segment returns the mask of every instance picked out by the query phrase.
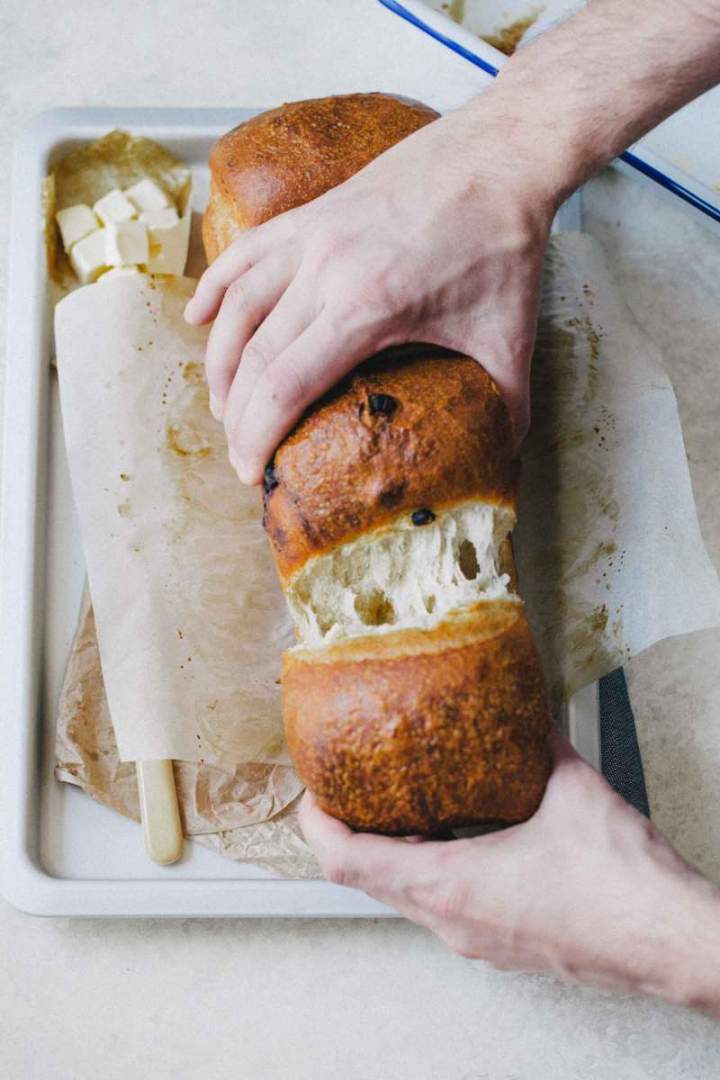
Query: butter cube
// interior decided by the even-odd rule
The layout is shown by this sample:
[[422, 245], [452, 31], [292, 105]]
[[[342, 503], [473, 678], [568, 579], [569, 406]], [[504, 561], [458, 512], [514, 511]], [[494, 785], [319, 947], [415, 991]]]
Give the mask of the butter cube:
[[75, 243], [74, 243], [69, 254], [71, 264], [76, 275], [83, 284], [94, 282], [98, 277], [108, 269], [108, 264], [106, 258], [106, 241], [104, 229], [97, 229]]
[[141, 221], [147, 225], [150, 244], [150, 250], [147, 268], [151, 273], [182, 275], [184, 271], [188, 253], [191, 216], [189, 210], [183, 218], [179, 218], [174, 208], [141, 214]]
[[149, 250], [147, 229], [144, 223], [130, 220], [109, 223], [106, 230], [106, 261], [108, 265], [115, 266], [131, 265], [148, 262]]
[[78, 204], [58, 211], [55, 216], [61, 234], [63, 246], [68, 253], [72, 245], [98, 228], [98, 222], [91, 208], [84, 204]]
[[119, 189], [113, 189], [95, 203], [93, 208], [95, 213], [106, 226], [112, 223], [128, 221], [137, 216], [137, 212], [134, 206]]
[[144, 178], [124, 191], [124, 195], [136, 208], [140, 212], [150, 212], [173, 206], [171, 201], [163, 190], [152, 180], [148, 178]]

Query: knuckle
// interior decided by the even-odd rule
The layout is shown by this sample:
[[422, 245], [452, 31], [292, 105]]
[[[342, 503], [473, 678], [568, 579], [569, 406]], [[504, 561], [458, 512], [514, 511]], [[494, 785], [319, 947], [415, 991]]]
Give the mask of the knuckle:
[[215, 292], [219, 292], [219, 299], [222, 299], [232, 280], [232, 274], [226, 260], [225, 261], [222, 255], [206, 269], [201, 280], [203, 287]]
[[358, 302], [370, 310], [385, 310], [393, 307], [393, 294], [389, 285], [379, 276], [366, 276], [360, 280], [358, 289], [356, 294]]
[[241, 310], [247, 306], [249, 301], [248, 291], [241, 278], [233, 281], [228, 287], [225, 298], [225, 302], [232, 306], [236, 310]]
[[305, 382], [297, 368], [291, 365], [276, 365], [268, 369], [266, 376], [266, 391], [271, 401], [282, 408], [292, 410], [304, 406], [307, 400], [306, 396], [307, 390]]
[[220, 259], [217, 259], [205, 269], [199, 281], [199, 287], [205, 290], [209, 288], [213, 290], [222, 285], [222, 277], [218, 263]]
[[271, 359], [269, 350], [260, 339], [252, 339], [245, 348], [242, 355], [242, 363], [248, 373], [261, 370], [265, 368]]
[[385, 324], [391, 316], [399, 313], [400, 304], [391, 287], [376, 279], [366, 278], [346, 290], [342, 315], [352, 324], [360, 323], [365, 326], [376, 328]]
[[333, 884], [347, 886], [353, 886], [354, 878], [347, 861], [337, 856], [335, 856], [323, 861], [322, 866], [323, 872], [326, 880]]
[[357, 246], [360, 238], [353, 229], [341, 225], [338, 229], [338, 220], [334, 219], [331, 228], [324, 223], [304, 232], [305, 240], [302, 261], [305, 269], [314, 277], [319, 275], [329, 281], [343, 278], [353, 282], [357, 275]]
[[465, 882], [454, 881], [438, 886], [435, 890], [429, 904], [432, 913], [439, 923], [448, 925], [452, 934], [459, 933], [459, 923], [466, 918], [470, 904], [470, 890]]
[[335, 261], [344, 249], [344, 242], [340, 236], [323, 230], [321, 233], [317, 234], [309, 245], [306, 253], [307, 261], [314, 270], [325, 267], [331, 262]]

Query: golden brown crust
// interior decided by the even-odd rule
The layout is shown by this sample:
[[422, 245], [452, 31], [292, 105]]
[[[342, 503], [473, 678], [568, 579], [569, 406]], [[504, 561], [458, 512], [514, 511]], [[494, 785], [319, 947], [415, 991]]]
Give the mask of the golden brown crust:
[[[308, 559], [416, 509], [437, 510], [475, 497], [494, 504], [515, 507], [516, 466], [512, 460], [512, 433], [506, 407], [490, 377], [476, 361], [433, 346], [412, 346], [391, 349], [363, 365], [311, 409], [277, 451], [265, 488], [266, 508], [264, 523], [271, 540], [281, 580], [286, 584]], [[377, 395], [384, 395], [391, 400], [378, 402]]]
[[202, 236], [204, 249], [208, 263], [212, 263], [223, 250], [230, 245], [242, 229], [238, 225], [234, 215], [226, 202], [221, 199], [213, 181], [211, 181], [209, 200], [202, 221]]
[[[437, 117], [438, 113], [421, 103], [382, 93], [344, 95], [288, 103], [252, 118], [221, 137], [213, 146], [210, 157], [210, 168], [215, 194], [209, 208], [211, 221], [203, 231], [208, 260], [212, 261], [239, 230], [260, 224], [281, 213], [310, 201], [347, 179], [391, 146]], [[214, 225], [221, 210], [224, 215], [223, 228], [216, 233]]]
[[517, 822], [529, 818], [540, 803], [551, 767], [546, 738], [551, 724], [538, 662], [522, 604], [511, 601], [496, 601], [479, 606], [471, 613], [427, 631], [415, 630], [377, 635], [318, 650], [292, 650], [283, 657], [283, 710], [289, 748], [299, 774], [324, 810], [358, 829], [395, 834], [434, 834], [446, 829], [494, 821]]

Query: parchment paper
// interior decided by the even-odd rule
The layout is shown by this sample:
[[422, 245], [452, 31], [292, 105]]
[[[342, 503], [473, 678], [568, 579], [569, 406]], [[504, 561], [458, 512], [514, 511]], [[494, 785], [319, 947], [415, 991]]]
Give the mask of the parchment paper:
[[102, 281], [69, 294], [56, 308], [56, 348], [66, 444], [96, 620], [104, 677], [121, 760], [168, 758], [225, 766], [247, 762], [288, 763], [278, 706], [281, 651], [295, 639], [261, 525], [259, 492], [241, 486], [228, 462], [223, 429], [209, 414], [203, 365], [206, 331], [185, 325], [181, 314], [194, 286], [190, 279], [138, 276]]
[[720, 581], [709, 559], [699, 529], [675, 397], [658, 351], [644, 338], [614, 286], [598, 243], [583, 234], [562, 234], [551, 243], [545, 266], [541, 320], [533, 365], [533, 422], [524, 450], [518, 526], [514, 534], [520, 581], [553, 699], [565, 698], [661, 639], [720, 624]]
[[[519, 524], [514, 539], [521, 583], [554, 700], [566, 696], [662, 638], [720, 624], [720, 585], [700, 537], [674, 395], [657, 351], [643, 338], [613, 286], [598, 245], [586, 236], [567, 234], [553, 240], [546, 262], [541, 319], [533, 372], [533, 424], [523, 457]], [[135, 785], [118, 760], [104, 699], [98, 654], [91, 621], [84, 615], [65, 682], [59, 718], [58, 776], [78, 784], [119, 811], [137, 816]], [[233, 812], [221, 804], [233, 791], [220, 792], [211, 813], [184, 789], [182, 764], [178, 769], [180, 796], [188, 832], [230, 857], [251, 861], [288, 876], [310, 876], [318, 870], [297, 829], [295, 801], [267, 822], [221, 829], [218, 824]], [[269, 589], [273, 588], [274, 572], [267, 561], [260, 570]], [[89, 447], [82, 439], [74, 460], [86, 461]], [[76, 664], [82, 654], [86, 666], [81, 676]], [[136, 428], [129, 412], [127, 436]], [[98, 766], [98, 746], [106, 767]]]

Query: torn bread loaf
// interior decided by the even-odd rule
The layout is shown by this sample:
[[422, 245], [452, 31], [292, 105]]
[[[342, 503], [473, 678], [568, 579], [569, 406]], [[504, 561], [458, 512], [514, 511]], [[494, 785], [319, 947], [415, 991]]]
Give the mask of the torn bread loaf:
[[[325, 810], [358, 829], [395, 834], [437, 834], [453, 827], [524, 820], [534, 812], [544, 793], [550, 765], [546, 738], [550, 723], [540, 666], [516, 583], [509, 535], [515, 521], [517, 475], [507, 410], [491, 379], [476, 361], [433, 346], [409, 345], [370, 359], [308, 411], [279, 448], [264, 477], [265, 523], [299, 640], [283, 657], [282, 701], [288, 745], [299, 774]], [[423, 105], [386, 95], [370, 94], [297, 102], [258, 116], [230, 132], [215, 145], [211, 158], [212, 187], [202, 233], [210, 261], [240, 232], [321, 194], [438, 115]]]
[[476, 361], [427, 346], [392, 350], [364, 364], [332, 394], [314, 407], [278, 450], [265, 482], [265, 524], [300, 642], [283, 659], [282, 703], [289, 748], [300, 775], [325, 810], [356, 828], [395, 834], [437, 833], [449, 828], [495, 821], [517, 822], [531, 816], [542, 797], [550, 768], [546, 739], [550, 721], [539, 664], [521, 599], [517, 596], [509, 535], [515, 521], [515, 475], [508, 415], [494, 384]]

